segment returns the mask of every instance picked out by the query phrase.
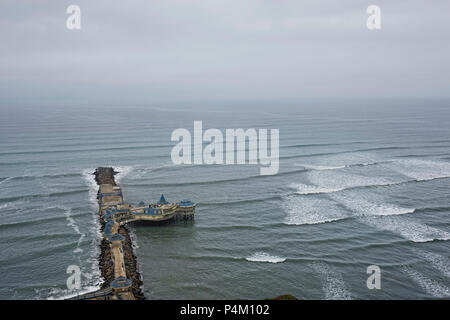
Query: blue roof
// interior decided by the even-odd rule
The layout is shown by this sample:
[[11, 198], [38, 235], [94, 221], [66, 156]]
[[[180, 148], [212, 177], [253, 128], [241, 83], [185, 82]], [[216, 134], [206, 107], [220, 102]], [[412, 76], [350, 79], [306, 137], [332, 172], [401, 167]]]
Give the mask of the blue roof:
[[108, 236], [109, 240], [112, 241], [123, 241], [124, 239], [125, 238], [121, 235], [117, 233], [115, 234], [114, 234], [110, 236]]
[[109, 221], [105, 224], [105, 228], [113, 228], [111, 227], [115, 224], [114, 223], [113, 221]]
[[115, 289], [120, 288], [125, 288], [131, 286], [132, 282], [131, 280], [126, 278], [122, 276], [120, 276], [120, 277], [114, 280], [110, 283], [110, 286]]
[[107, 220], [113, 215], [114, 215], [115, 212], [111, 211], [106, 211], [106, 214], [102, 217], [106, 220]]
[[158, 204], [168, 204], [168, 203], [165, 198], [163, 194], [162, 194], [159, 201], [158, 200]]
[[181, 207], [182, 206], [192, 206], [196, 204], [191, 201], [186, 199], [184, 200], [183, 200], [179, 203]]
[[113, 209], [111, 210], [106, 210], [106, 212], [103, 217], [106, 220], [111, 219], [114, 214], [119, 213], [125, 213], [129, 211], [128, 209]]
[[114, 224], [115, 223], [111, 220], [109, 220], [105, 225], [104, 229], [104, 233], [108, 236], [108, 235], [112, 235], [112, 228]]

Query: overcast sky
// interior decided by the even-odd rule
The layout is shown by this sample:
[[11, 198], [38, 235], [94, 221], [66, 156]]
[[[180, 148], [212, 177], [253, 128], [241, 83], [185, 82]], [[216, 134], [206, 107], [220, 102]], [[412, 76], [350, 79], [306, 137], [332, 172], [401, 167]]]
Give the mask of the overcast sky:
[[[320, 97], [450, 97], [450, 0], [421, 1], [415, 0], [214, 0], [132, 0], [122, 1], [44, 0], [38, 1], [0, 0], [0, 105], [102, 103], [145, 103], [155, 101], [230, 100], [291, 100]], [[72, 3], [81, 7], [81, 30], [70, 31], [66, 27], [66, 9]], [[372, 4], [381, 6], [381, 30], [373, 31], [366, 29], [367, 7]]]

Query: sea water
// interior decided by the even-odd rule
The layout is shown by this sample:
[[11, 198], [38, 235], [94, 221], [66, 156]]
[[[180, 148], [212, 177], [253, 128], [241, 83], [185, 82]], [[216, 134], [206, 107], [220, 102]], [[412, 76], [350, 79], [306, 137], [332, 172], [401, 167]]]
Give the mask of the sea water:
[[[0, 110], [0, 238], [1, 242], [0, 271], [2, 275], [0, 299], [59, 299], [98, 288], [102, 281], [97, 260], [101, 235], [97, 218], [96, 185], [91, 174], [97, 166], [113, 166], [121, 173], [116, 177], [123, 189], [125, 200], [133, 204], [157, 201], [162, 193], [169, 202], [190, 199], [198, 203], [194, 221], [155, 226], [131, 226], [146, 299], [261, 299], [289, 293], [301, 299], [396, 299], [450, 297], [450, 275], [449, 245], [450, 235], [450, 105], [447, 101], [430, 100], [418, 101], [397, 99], [370, 101], [345, 100], [256, 103], [182, 103], [111, 107], [5, 107]], [[171, 133], [178, 128], [192, 128], [194, 120], [202, 120], [204, 128], [274, 128], [280, 131], [280, 167], [277, 175], [261, 176], [257, 165], [174, 165], [171, 160]], [[81, 290], [67, 290], [67, 267], [75, 264], [81, 268]], [[381, 289], [367, 289], [367, 268], [375, 264], [381, 269]]]

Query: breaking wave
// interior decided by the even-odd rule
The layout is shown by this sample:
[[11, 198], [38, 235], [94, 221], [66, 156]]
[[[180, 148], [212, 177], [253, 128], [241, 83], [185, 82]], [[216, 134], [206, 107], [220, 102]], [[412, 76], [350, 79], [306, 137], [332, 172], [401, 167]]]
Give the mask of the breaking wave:
[[336, 221], [344, 219], [349, 216], [343, 212], [342, 208], [339, 208], [336, 203], [328, 199], [308, 198], [293, 195], [285, 198], [283, 202], [283, 207], [285, 211], [288, 214], [284, 221], [285, 224], [292, 225], [318, 224]]
[[314, 194], [331, 193], [341, 191], [346, 189], [344, 188], [329, 188], [303, 184], [299, 183], [294, 183], [290, 185], [290, 187], [298, 190], [294, 193], [302, 195]]
[[115, 182], [119, 184], [122, 180], [122, 179], [133, 171], [133, 167], [131, 166], [116, 166], [118, 167], [114, 167], [114, 171], [118, 172], [116, 176], [115, 177]]
[[414, 208], [407, 208], [388, 203], [382, 197], [376, 196], [372, 194], [368, 195], [358, 194], [356, 198], [354, 194], [346, 194], [334, 194], [329, 197], [344, 206], [351, 211], [353, 216], [357, 217], [372, 216], [384, 216], [399, 215], [411, 213], [414, 213], [416, 209]]
[[[312, 168], [316, 171], [308, 171], [307, 176], [312, 184], [292, 183], [289, 187], [297, 190], [295, 193], [303, 195], [314, 194], [333, 193], [351, 189], [388, 186], [400, 185], [408, 183], [428, 181], [450, 177], [450, 163], [424, 160], [398, 160], [394, 161], [383, 161], [341, 166], [330, 166], [300, 165], [306, 168]], [[400, 174], [404, 177], [395, 178], [391, 177], [385, 173], [386, 176], [368, 176], [345, 172], [331, 170], [359, 166], [364, 166], [385, 163], [387, 169]], [[330, 171], [326, 176], [323, 171]]]
[[254, 262], [261, 262], [276, 263], [280, 263], [286, 261], [286, 258], [282, 258], [277, 256], [275, 256], [262, 252], [257, 252], [246, 258], [247, 261]]
[[427, 181], [436, 179], [441, 178], [445, 178], [450, 177], [450, 163], [448, 162], [427, 160], [408, 159], [406, 160], [398, 160], [388, 165], [387, 167], [417, 181]]
[[325, 170], [331, 170], [342, 169], [347, 167], [346, 165], [340, 166], [324, 166], [320, 165], [302, 164], [295, 164], [295, 165], [303, 167], [307, 169], [318, 170], [320, 171]]
[[348, 168], [357, 167], [361, 167], [377, 165], [389, 163], [393, 162], [390, 160], [386, 160], [384, 161], [365, 162], [359, 163], [355, 163], [340, 165], [333, 165], [335, 166], [325, 165], [311, 164], [295, 163], [294, 165], [303, 167], [307, 169], [319, 171], [335, 170]]
[[330, 300], [349, 300], [353, 299], [352, 295], [344, 281], [342, 276], [339, 272], [329, 265], [325, 263], [321, 262], [315, 262], [309, 265], [319, 276], [322, 283], [322, 288], [325, 295], [325, 299]]
[[72, 215], [72, 209], [64, 206], [57, 206], [53, 208], [63, 209], [64, 213], [64, 214], [68, 223], [66, 224], [69, 226], [80, 236], [77, 245], [76, 249], [72, 252], [76, 253], [80, 253], [84, 251], [80, 247], [83, 240], [86, 236], [83, 232], [80, 231], [79, 227], [76, 222], [73, 218]]
[[430, 278], [410, 267], [404, 266], [400, 269], [405, 273], [426, 292], [430, 295], [436, 297], [450, 297], [450, 288], [433, 279]]
[[437, 254], [425, 251], [419, 249], [415, 249], [414, 252], [421, 257], [428, 261], [434, 268], [438, 270], [447, 277], [450, 278], [450, 259], [447, 257]]
[[361, 221], [376, 228], [393, 232], [413, 242], [429, 242], [437, 240], [450, 240], [450, 233], [421, 223], [404, 217], [396, 216], [385, 216], [381, 217], [365, 217], [361, 218]]

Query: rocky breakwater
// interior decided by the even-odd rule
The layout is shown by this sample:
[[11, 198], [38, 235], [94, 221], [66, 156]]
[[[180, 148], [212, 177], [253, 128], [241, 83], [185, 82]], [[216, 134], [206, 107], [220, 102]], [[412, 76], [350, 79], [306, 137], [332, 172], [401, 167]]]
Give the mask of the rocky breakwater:
[[[142, 281], [137, 268], [137, 260], [134, 253], [133, 244], [128, 230], [126, 226], [120, 226], [118, 232], [124, 239], [122, 243], [124, 261], [127, 278], [132, 281], [131, 287], [129, 289], [135, 299], [142, 300], [144, 296], [141, 289]], [[109, 242], [104, 236], [101, 243], [101, 252], [99, 258], [99, 263], [102, 276], [104, 279], [101, 289], [109, 288], [112, 281], [115, 280], [115, 269], [110, 240]], [[114, 169], [110, 167], [98, 167], [94, 173], [95, 177], [95, 180], [99, 186], [104, 185], [108, 185], [117, 186], [114, 177], [118, 172], [114, 171]], [[102, 234], [104, 233], [105, 225], [103, 217], [104, 212], [99, 193], [99, 216]]]

